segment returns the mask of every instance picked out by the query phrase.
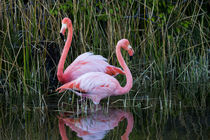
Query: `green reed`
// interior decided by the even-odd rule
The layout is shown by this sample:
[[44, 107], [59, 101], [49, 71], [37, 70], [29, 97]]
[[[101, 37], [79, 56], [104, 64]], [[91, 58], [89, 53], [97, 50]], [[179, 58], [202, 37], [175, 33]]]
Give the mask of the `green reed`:
[[[34, 106], [46, 106], [45, 97], [49, 95], [48, 90], [50, 86], [50, 73], [46, 66], [46, 58], [51, 55], [47, 49], [49, 43], [56, 43], [60, 53], [64, 45], [59, 36], [59, 32], [61, 25], [61, 21], [63, 17], [68, 17], [72, 19], [74, 31], [72, 46], [66, 62], [66, 66], [72, 62], [79, 54], [89, 51], [102, 55], [108, 59], [109, 63], [119, 66], [115, 54], [115, 47], [118, 40], [122, 38], [128, 38], [135, 51], [134, 60], [129, 62], [126, 52], [122, 52], [125, 59], [132, 73], [134, 80], [134, 85], [130, 95], [125, 95], [124, 106], [136, 103], [125, 99], [136, 99], [142, 96], [141, 90], [145, 88], [166, 88], [169, 84], [198, 83], [203, 83], [208, 82], [209, 64], [209, 21], [209, 12], [206, 8], [210, 5], [204, 1], [192, 0], [183, 2], [181, 1], [176, 2], [168, 1], [154, 1], [150, 0], [142, 1], [106, 1], [106, 3], [101, 1], [95, 2], [86, 0], [80, 1], [75, 0], [66, 2], [60, 1], [53, 2], [49, 0], [45, 2], [39, 0], [25, 4], [21, 1], [12, 1], [2, 0], [0, 7], [0, 32], [1, 36], [0, 43], [0, 81], [1, 87], [6, 95], [9, 97], [17, 96], [25, 105], [30, 104]], [[161, 92], [160, 99], [168, 100], [170, 97], [167, 92]], [[126, 81], [124, 76], [117, 76], [123, 85]], [[163, 102], [159, 101], [163, 106], [169, 106], [168, 102]], [[54, 63], [51, 69], [55, 69], [58, 64]], [[73, 96], [72, 103], [77, 102]], [[54, 85], [53, 92], [55, 88], [60, 85]]]
[[[177, 137], [192, 138], [190, 137], [202, 138], [207, 139], [208, 135], [209, 119], [209, 108], [197, 103], [208, 100], [198, 101], [203, 99], [194, 96], [200, 96], [199, 94], [205, 95], [208, 90], [205, 86], [197, 86], [193, 85], [186, 87], [189, 85], [181, 85], [186, 88], [181, 87], [177, 87], [176, 91], [168, 91], [168, 94], [172, 96], [172, 100], [171, 109], [167, 109], [166, 107], [161, 108], [159, 102], [166, 102], [163, 100], [158, 98], [158, 95], [162, 93], [161, 89], [153, 89], [149, 92], [143, 93], [144, 98], [139, 99], [134, 102], [141, 102], [142, 105], [141, 108], [139, 106], [123, 107], [121, 103], [112, 104], [108, 105], [101, 104], [101, 108], [100, 110], [106, 113], [113, 109], [119, 109], [123, 110], [127, 112], [131, 112], [134, 118], [134, 127], [128, 138], [136, 140], [139, 139], [163, 139], [169, 137], [173, 139], [177, 139]], [[22, 112], [20, 107], [14, 106], [8, 109], [4, 112], [4, 107], [0, 105], [0, 124], [1, 122], [0, 129], [3, 131], [0, 131], [0, 137], [6, 139], [15, 139], [13, 138], [22, 139], [59, 139], [61, 138], [58, 125], [58, 117], [65, 112], [70, 116], [65, 118], [75, 118], [75, 119], [88, 117], [86, 116], [97, 114], [96, 112], [92, 111], [92, 113], [82, 110], [79, 105], [74, 105], [80, 109], [72, 109], [72, 105], [69, 104], [64, 106], [58, 110], [54, 110], [42, 109], [38, 107], [34, 107], [33, 110], [27, 110], [26, 113], [29, 116], [27, 122]], [[114, 128], [107, 133], [104, 139], [119, 139], [125, 131], [127, 126], [127, 119], [122, 119], [115, 128]], [[65, 125], [66, 132], [68, 139], [78, 139], [75, 132], [67, 125]], [[180, 109], [179, 99], [182, 103], [183, 104]], [[88, 107], [89, 111], [93, 108]], [[182, 96], [176, 96], [177, 94]], [[147, 99], [146, 95], [149, 96]], [[169, 103], [171, 101], [166, 101]], [[83, 112], [76, 112], [81, 111]], [[93, 122], [94, 125], [94, 119]]]

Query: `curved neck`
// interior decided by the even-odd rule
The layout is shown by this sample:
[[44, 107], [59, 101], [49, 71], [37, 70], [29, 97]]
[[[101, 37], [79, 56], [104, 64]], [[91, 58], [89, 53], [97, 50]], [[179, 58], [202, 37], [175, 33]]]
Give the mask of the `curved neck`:
[[62, 138], [62, 140], [68, 140], [66, 133], [66, 130], [64, 125], [64, 121], [61, 119], [59, 119], [59, 128], [60, 134]]
[[120, 89], [118, 95], [127, 93], [131, 88], [133, 84], [133, 79], [130, 71], [123, 58], [121, 53], [121, 49], [122, 45], [118, 44], [117, 44], [116, 48], [116, 52], [117, 58], [119, 62], [125, 73], [126, 78], [126, 82], [127, 81], [125, 86], [124, 87], [120, 87]]
[[125, 132], [121, 137], [122, 140], [128, 140], [129, 139], [129, 135], [131, 132], [133, 128], [134, 120], [133, 115], [129, 112], [124, 112], [124, 115], [123, 115], [127, 120], [127, 127]]
[[65, 44], [64, 49], [63, 49], [61, 57], [59, 61], [57, 75], [59, 81], [63, 83], [64, 82], [64, 78], [63, 73], [64, 65], [69, 49], [71, 45], [72, 40], [73, 32], [72, 26], [68, 26], [68, 33], [67, 40]]

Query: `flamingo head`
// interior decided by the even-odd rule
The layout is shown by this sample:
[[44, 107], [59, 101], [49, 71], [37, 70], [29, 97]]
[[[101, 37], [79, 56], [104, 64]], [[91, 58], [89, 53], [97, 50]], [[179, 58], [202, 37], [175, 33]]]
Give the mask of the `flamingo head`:
[[129, 42], [127, 39], [122, 39], [118, 41], [117, 45], [121, 46], [123, 49], [127, 51], [131, 59], [134, 54], [134, 51]]
[[69, 18], [64, 18], [62, 21], [62, 26], [60, 31], [60, 35], [62, 39], [63, 41], [64, 39], [65, 32], [67, 28], [72, 26], [72, 22], [71, 21]]

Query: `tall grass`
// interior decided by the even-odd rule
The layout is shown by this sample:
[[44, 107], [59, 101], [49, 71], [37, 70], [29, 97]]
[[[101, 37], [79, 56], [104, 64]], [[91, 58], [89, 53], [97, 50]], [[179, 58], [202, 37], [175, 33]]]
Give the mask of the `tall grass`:
[[[144, 87], [166, 88], [170, 85], [189, 83], [202, 83], [209, 82], [209, 32], [209, 12], [207, 9], [210, 4], [202, 0], [179, 1], [175, 2], [170, 0], [166, 1], [154, 1], [150, 0], [138, 1], [133, 0], [127, 1], [99, 1], [95, 2], [86, 0], [80, 1], [41, 1], [39, 0], [25, 4], [21, 1], [12, 1], [2, 0], [0, 3], [0, 51], [0, 89], [4, 92], [5, 98], [15, 98], [22, 101], [22, 103], [42, 107], [46, 106], [45, 97], [49, 92], [50, 88], [53, 92], [58, 83], [54, 84], [50, 81], [56, 80], [56, 68], [60, 53], [63, 48], [64, 43], [60, 41], [59, 34], [62, 18], [67, 17], [71, 18], [73, 22], [74, 32], [72, 46], [69, 53], [66, 65], [73, 61], [79, 54], [89, 51], [102, 55], [108, 59], [109, 63], [119, 66], [115, 54], [115, 46], [118, 40], [122, 38], [128, 38], [135, 51], [134, 61], [128, 61], [125, 51], [123, 54], [134, 78], [134, 85], [132, 95], [126, 95], [125, 98], [133, 98], [142, 95], [135, 91]], [[118, 76], [123, 85], [126, 81], [123, 76]], [[160, 96], [168, 99], [167, 91]]]

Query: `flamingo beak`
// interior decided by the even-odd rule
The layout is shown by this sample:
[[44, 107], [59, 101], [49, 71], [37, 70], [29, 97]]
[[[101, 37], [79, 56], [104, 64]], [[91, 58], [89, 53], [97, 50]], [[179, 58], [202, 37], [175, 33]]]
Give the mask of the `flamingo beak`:
[[133, 58], [133, 56], [130, 56], [130, 62]]
[[64, 41], [64, 37], [63, 33], [60, 33], [60, 36], [63, 41]]
[[64, 39], [65, 31], [67, 28], [67, 24], [63, 24], [62, 22], [62, 26], [60, 32], [60, 36], [63, 41]]
[[130, 58], [131, 61], [134, 54], [134, 51], [130, 45], [128, 47], [129, 50], [128, 51]]

